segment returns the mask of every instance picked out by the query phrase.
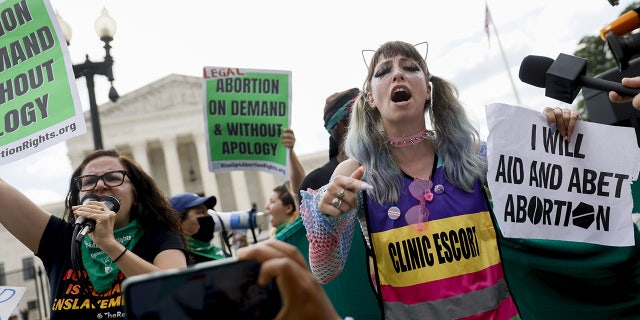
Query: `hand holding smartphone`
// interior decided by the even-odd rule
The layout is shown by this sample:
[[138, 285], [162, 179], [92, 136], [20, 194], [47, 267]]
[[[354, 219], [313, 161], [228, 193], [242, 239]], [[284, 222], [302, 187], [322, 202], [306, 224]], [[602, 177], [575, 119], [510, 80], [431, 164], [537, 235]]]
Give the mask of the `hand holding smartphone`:
[[275, 280], [278, 286], [278, 290], [282, 298], [282, 306], [277, 316], [280, 319], [330, 320], [342, 320], [335, 310], [323, 288], [313, 276], [305, 259], [297, 247], [285, 242], [275, 239], [269, 239], [252, 245], [241, 248], [237, 251], [237, 256], [241, 259], [247, 260], [256, 259], [262, 262], [260, 273], [259, 283], [267, 284]]
[[281, 300], [279, 292], [274, 281], [266, 286], [261, 286], [257, 282], [261, 264], [258, 260], [240, 260], [233, 257], [198, 264], [182, 270], [165, 271], [130, 277], [124, 280], [123, 288], [128, 320], [221, 319], [274, 319], [281, 308]]

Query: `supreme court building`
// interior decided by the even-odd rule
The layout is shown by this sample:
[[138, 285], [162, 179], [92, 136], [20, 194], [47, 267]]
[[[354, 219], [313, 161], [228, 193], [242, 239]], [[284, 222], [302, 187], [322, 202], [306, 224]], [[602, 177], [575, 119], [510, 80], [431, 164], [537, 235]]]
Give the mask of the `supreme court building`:
[[[274, 186], [282, 183], [285, 179], [265, 172], [257, 171], [236, 171], [217, 173], [209, 172], [205, 132], [204, 128], [202, 78], [172, 74], [120, 97], [116, 103], [110, 102], [99, 106], [103, 146], [107, 149], [113, 148], [135, 160], [152, 176], [162, 191], [168, 196], [183, 192], [201, 193], [205, 195], [215, 195], [217, 199], [216, 210], [224, 212], [244, 210], [250, 210], [254, 203], [261, 212]], [[14, 238], [4, 227], [0, 225], [0, 240], [3, 244], [0, 248], [0, 286], [25, 286], [27, 290], [18, 307], [29, 314], [29, 319], [46, 319], [48, 315], [49, 299], [47, 278], [40, 261], [23, 245]], [[94, 150], [90, 113], [85, 111], [87, 133], [66, 141], [71, 166], [74, 170], [86, 155]], [[298, 156], [307, 173], [328, 161], [328, 150]], [[42, 205], [45, 210], [60, 216], [64, 209], [64, 202]]]
[[[122, 97], [116, 102], [100, 106], [100, 116], [103, 144], [105, 148], [114, 148], [137, 161], [155, 180], [163, 191], [170, 195], [186, 191], [216, 196], [218, 200], [215, 210], [224, 211], [249, 210], [255, 202], [259, 211], [263, 208], [273, 187], [281, 183], [286, 179], [261, 171], [236, 171], [217, 173], [209, 173], [203, 111], [202, 78], [172, 74]], [[66, 141], [72, 167], [75, 168], [87, 154], [93, 151], [93, 140], [90, 117], [86, 112], [87, 134]], [[314, 154], [298, 156], [307, 172], [328, 160], [328, 151], [323, 151]]]

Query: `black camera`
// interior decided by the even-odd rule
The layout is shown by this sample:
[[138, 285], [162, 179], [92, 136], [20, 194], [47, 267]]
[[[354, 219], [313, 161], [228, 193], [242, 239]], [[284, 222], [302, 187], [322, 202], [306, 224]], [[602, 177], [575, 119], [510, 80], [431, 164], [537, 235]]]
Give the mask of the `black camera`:
[[629, 67], [629, 60], [634, 56], [640, 52], [640, 34], [631, 32], [640, 26], [640, 8], [636, 8], [626, 12], [600, 30], [600, 38], [607, 42], [609, 48], [615, 59], [617, 66], [621, 73]]
[[606, 36], [606, 40], [609, 48], [613, 55], [619, 70], [621, 72], [625, 70], [629, 67], [629, 60], [634, 56], [640, 52], [640, 34], [637, 33], [626, 36], [616, 36], [613, 32], [609, 32]]

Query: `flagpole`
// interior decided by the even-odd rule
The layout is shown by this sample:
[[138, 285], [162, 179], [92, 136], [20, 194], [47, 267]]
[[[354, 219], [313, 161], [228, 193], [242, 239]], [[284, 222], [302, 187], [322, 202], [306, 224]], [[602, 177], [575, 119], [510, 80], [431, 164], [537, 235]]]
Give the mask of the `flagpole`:
[[506, 69], [512, 88], [518, 105], [522, 105], [514, 82], [513, 78], [511, 74], [509, 65], [500, 40], [497, 29], [489, 12], [488, 5], [486, 5], [486, 9], [487, 13], [489, 16], [489, 21], [492, 27], [498, 43], [499, 47]]

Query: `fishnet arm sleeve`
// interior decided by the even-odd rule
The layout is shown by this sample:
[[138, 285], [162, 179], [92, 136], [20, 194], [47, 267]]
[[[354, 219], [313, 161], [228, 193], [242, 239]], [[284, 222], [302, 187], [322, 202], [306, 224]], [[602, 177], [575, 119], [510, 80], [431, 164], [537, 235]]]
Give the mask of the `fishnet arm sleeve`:
[[325, 284], [330, 282], [341, 273], [348, 256], [350, 248], [357, 216], [357, 211], [355, 208], [337, 217], [324, 215], [317, 207], [325, 191], [326, 186], [322, 186], [317, 192], [311, 189], [305, 191], [301, 191], [302, 199], [300, 208], [300, 212], [304, 226], [307, 232], [307, 238], [309, 242], [309, 260], [311, 270], [314, 276], [320, 283]]

